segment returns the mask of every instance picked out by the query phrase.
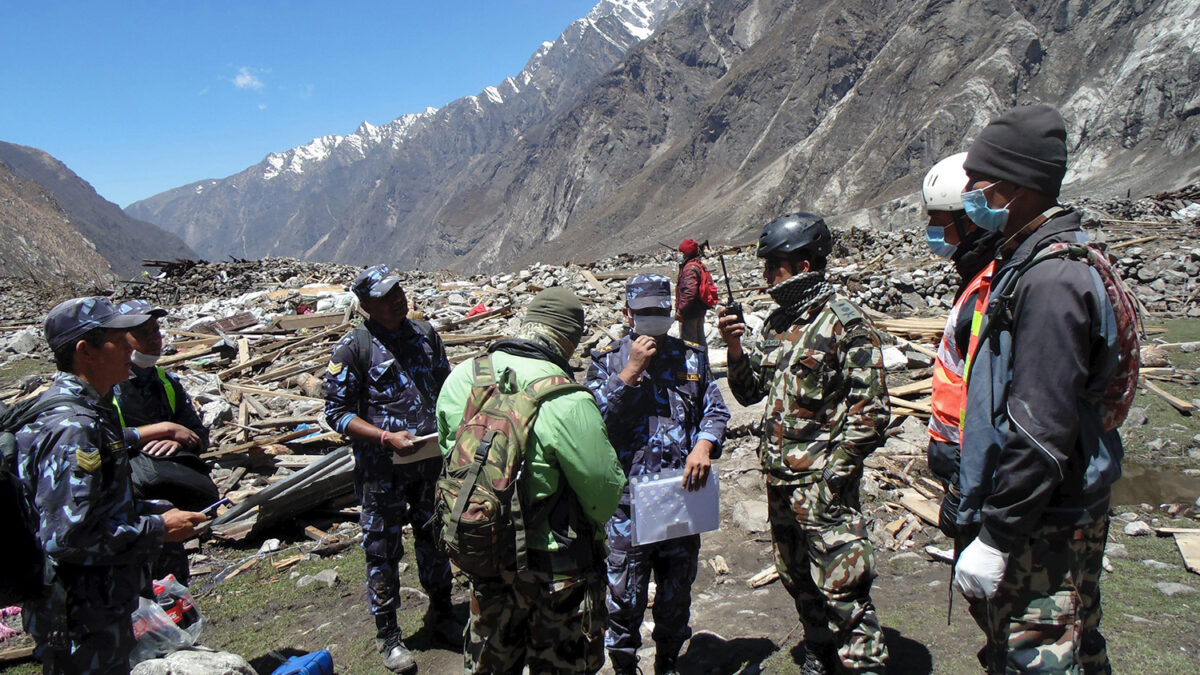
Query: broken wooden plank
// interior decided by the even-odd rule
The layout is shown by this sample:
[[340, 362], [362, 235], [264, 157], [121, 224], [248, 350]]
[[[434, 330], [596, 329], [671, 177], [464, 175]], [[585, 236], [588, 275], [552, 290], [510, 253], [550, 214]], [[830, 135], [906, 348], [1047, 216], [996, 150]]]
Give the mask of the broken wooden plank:
[[293, 431], [277, 436], [252, 440], [247, 442], [213, 451], [208, 452], [201, 455], [201, 459], [209, 459], [247, 450], [251, 448], [266, 445], [281, 443], [313, 433], [313, 429], [302, 429]]
[[582, 268], [577, 268], [577, 270], [589, 285], [601, 296], [609, 294], [609, 289], [596, 278], [589, 270]]
[[224, 580], [229, 580], [246, 571], [256, 566], [262, 559], [262, 558], [255, 557], [245, 562], [228, 575]]
[[511, 305], [504, 305], [504, 306], [489, 310], [470, 316], [442, 321], [437, 324], [437, 328], [439, 332], [454, 330], [464, 325], [475, 323], [490, 318], [499, 318], [508, 316], [512, 313], [512, 309]]
[[1177, 533], [1174, 536], [1177, 547], [1184, 561], [1186, 568], [1190, 571], [1194, 573], [1200, 574], [1200, 533]]
[[889, 395], [897, 397], [905, 397], [913, 394], [926, 393], [932, 391], [933, 379], [931, 376], [930, 378], [909, 384], [893, 388], [889, 387]]
[[747, 582], [748, 586], [752, 588], [758, 588], [770, 584], [779, 578], [779, 573], [777, 568], [773, 564], [769, 567], [764, 569], [750, 578]]
[[297, 331], [302, 329], [332, 326], [342, 323], [344, 316], [344, 310], [340, 311], [279, 316], [271, 323], [272, 327], [287, 331]]
[[312, 401], [324, 404], [324, 399], [295, 394], [285, 391], [278, 391], [244, 385], [228, 383], [223, 383], [222, 387], [228, 390], [270, 397], [279, 397], [293, 400]]
[[502, 333], [480, 333], [476, 334], [450, 335], [442, 336], [443, 345], [448, 346], [498, 340], [509, 336]]
[[276, 572], [284, 572], [305, 559], [305, 554], [298, 554], [276, 561], [272, 562], [272, 566]]
[[192, 327], [196, 332], [209, 334], [230, 333], [254, 326], [259, 323], [258, 319], [252, 312], [243, 311], [229, 317], [213, 321], [208, 321], [197, 324]]
[[20, 647], [7, 649], [0, 651], [0, 663], [13, 663], [31, 658], [33, 655], [35, 647], [30, 646], [28, 647]]
[[1157, 385], [1142, 376], [1139, 383], [1162, 398], [1169, 404], [1178, 410], [1181, 414], [1190, 415], [1198, 410], [1196, 406], [1167, 392]]
[[310, 539], [317, 542], [323, 542], [333, 537], [332, 535], [312, 525], [308, 525], [303, 530], [304, 534]]
[[911, 512], [932, 525], [937, 526], [939, 518], [939, 506], [931, 500], [923, 496], [915, 490], [909, 488], [899, 489], [901, 496], [900, 504]]
[[890, 394], [889, 398], [890, 403], [894, 406], [925, 413], [930, 415], [932, 411], [931, 404], [928, 400], [914, 401], [909, 401]]

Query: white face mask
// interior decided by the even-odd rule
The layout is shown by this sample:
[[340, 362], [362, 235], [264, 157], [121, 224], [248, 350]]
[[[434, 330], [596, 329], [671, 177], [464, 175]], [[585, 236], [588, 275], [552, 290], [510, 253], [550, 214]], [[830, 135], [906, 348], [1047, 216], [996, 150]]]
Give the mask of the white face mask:
[[143, 368], [148, 368], [154, 366], [162, 356], [158, 355], [152, 355], [144, 354], [136, 350], [134, 350], [131, 355], [131, 362], [136, 366]]
[[635, 334], [655, 337], [666, 335], [674, 321], [671, 316], [655, 315], [645, 315], [633, 314], [633, 330]]

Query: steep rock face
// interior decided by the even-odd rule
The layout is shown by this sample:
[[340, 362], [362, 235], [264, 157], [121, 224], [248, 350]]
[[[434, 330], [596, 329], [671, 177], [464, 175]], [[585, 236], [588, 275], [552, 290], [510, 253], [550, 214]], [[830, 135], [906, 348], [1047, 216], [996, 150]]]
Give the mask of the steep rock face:
[[[150, 223], [134, 219], [127, 215], [115, 204], [100, 197], [89, 184], [52, 156], [36, 148], [0, 142], [0, 158], [15, 175], [38, 184], [46, 190], [68, 220], [70, 226], [91, 243], [91, 247], [107, 261], [113, 272], [126, 277], [137, 274], [142, 268], [142, 258], [194, 258], [195, 254], [180, 238]], [[18, 226], [19, 221], [6, 221], [11, 226]]]
[[649, 35], [661, 19], [679, 6], [680, 0], [603, 0], [584, 18], [571, 24], [555, 42], [542, 44], [520, 74], [478, 94], [377, 127], [365, 123], [349, 136], [327, 136], [302, 147], [269, 156], [259, 164], [224, 180], [208, 180], [177, 188], [130, 205], [126, 211], [180, 234], [205, 256], [218, 257], [228, 254], [244, 257], [294, 255], [310, 259], [356, 262], [377, 261], [382, 257], [412, 259], [430, 231], [428, 227], [452, 193], [449, 188], [480, 158], [503, 153], [525, 130], [571, 105], [625, 56], [629, 49]]
[[0, 275], [16, 277], [40, 284], [64, 279], [81, 282], [104, 284], [113, 276], [106, 260], [96, 252], [95, 246], [70, 224], [70, 219], [44, 187], [18, 175], [4, 162], [0, 160]]
[[[238, 235], [212, 234], [215, 241], [237, 240], [248, 254], [276, 253], [349, 262], [389, 262], [431, 268], [489, 269], [534, 259], [585, 260], [679, 241], [682, 236], [744, 241], [769, 217], [795, 208], [821, 211], [839, 221], [890, 227], [916, 225], [915, 192], [923, 172], [939, 158], [963, 149], [993, 114], [1014, 104], [1041, 101], [1057, 106], [1068, 120], [1070, 164], [1066, 194], [1161, 191], [1200, 179], [1200, 60], [1193, 46], [1200, 37], [1200, 4], [1192, 0], [1083, 0], [951, 2], [947, 0], [695, 0], [676, 12], [608, 71], [597, 65], [588, 86], [564, 92], [554, 104], [522, 106], [523, 115], [498, 114], [535, 88], [526, 86], [531, 68], [493, 93], [467, 98], [410, 122], [409, 136], [384, 155], [301, 174], [294, 194], [287, 196], [237, 185], [239, 199], [207, 200], [159, 195], [130, 209], [180, 232], [222, 229], [221, 222], [236, 223]], [[229, 185], [264, 169], [262, 165], [214, 186]]]

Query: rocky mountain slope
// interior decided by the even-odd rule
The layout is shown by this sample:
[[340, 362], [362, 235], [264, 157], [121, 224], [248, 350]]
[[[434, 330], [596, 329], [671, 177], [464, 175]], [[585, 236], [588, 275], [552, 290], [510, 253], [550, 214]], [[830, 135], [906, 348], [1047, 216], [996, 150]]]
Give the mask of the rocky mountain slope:
[[70, 225], [70, 220], [49, 192], [42, 186], [18, 175], [0, 159], [0, 276], [16, 277], [31, 282], [44, 282], [50, 279], [67, 278], [90, 281], [106, 280], [112, 276], [108, 262], [96, 252], [94, 244]]
[[[378, 128], [363, 126], [352, 139], [321, 139], [226, 179], [189, 185], [130, 206], [129, 212], [180, 233], [204, 255], [284, 255], [358, 263], [383, 261], [426, 268], [492, 269], [533, 260], [590, 260], [622, 251], [646, 250], [685, 236], [740, 242], [776, 213], [801, 208], [833, 214], [835, 222], [894, 228], [915, 226], [920, 220], [913, 198], [921, 176], [936, 159], [962, 149], [994, 113], [1017, 103], [1044, 101], [1059, 107], [1068, 121], [1071, 164], [1066, 195], [1142, 195], [1178, 187], [1200, 179], [1200, 61], [1193, 46], [1200, 36], [1200, 1], [1184, 0], [1094, 2], [999, 0], [971, 4], [935, 0], [718, 0], [686, 2], [628, 54], [613, 49], [596, 56], [585, 37], [601, 31], [598, 10], [534, 56], [523, 75], [485, 93]], [[552, 54], [569, 54], [570, 68], [592, 67], [582, 76], [564, 77], [566, 66], [546, 66]]]
[[680, 0], [603, 0], [584, 18], [572, 23], [555, 42], [541, 44], [520, 73], [476, 95], [461, 98], [443, 107], [401, 117], [381, 127], [363, 123], [353, 134], [318, 138], [305, 146], [270, 155], [257, 165], [223, 180], [206, 180], [178, 188], [129, 205], [127, 212], [178, 233], [207, 257], [289, 255], [317, 260], [360, 261], [416, 255], [447, 202], [457, 199], [454, 187], [461, 176], [471, 174], [479, 160], [503, 154], [526, 132], [570, 107], [680, 4]]
[[[195, 253], [176, 235], [169, 233], [150, 223], [134, 219], [126, 214], [115, 204], [100, 197], [93, 187], [52, 156], [38, 149], [0, 141], [0, 161], [6, 164], [14, 175], [41, 186], [61, 211], [69, 227], [90, 242], [90, 248], [101, 256], [116, 274], [127, 277], [140, 272], [142, 258], [160, 258], [195, 257]], [[22, 217], [0, 219], [0, 223], [38, 241], [45, 233], [21, 225]], [[76, 268], [81, 274], [94, 266], [94, 261], [80, 259], [75, 261], [69, 259], [62, 261], [68, 276], [81, 276], [70, 272]], [[29, 251], [28, 255], [34, 259], [46, 253]]]

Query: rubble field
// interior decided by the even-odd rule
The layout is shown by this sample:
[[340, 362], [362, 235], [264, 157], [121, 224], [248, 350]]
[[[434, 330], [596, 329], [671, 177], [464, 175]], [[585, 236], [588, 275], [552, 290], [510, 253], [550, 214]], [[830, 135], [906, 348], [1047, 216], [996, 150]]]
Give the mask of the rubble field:
[[[162, 321], [169, 346], [160, 364], [179, 375], [212, 432], [212, 478], [231, 503], [212, 523], [210, 539], [192, 543], [193, 591], [212, 619], [204, 643], [240, 653], [264, 673], [288, 650], [332, 649], [340, 672], [374, 672], [377, 667], [365, 605], [358, 516], [346, 439], [324, 425], [320, 379], [334, 345], [360, 318], [346, 285], [361, 268], [281, 258], [250, 261], [155, 261], [159, 273], [106, 289], [47, 285], [24, 279], [0, 279], [0, 400], [10, 402], [42, 391], [54, 369], [40, 331], [45, 312], [62, 298], [93, 293], [148, 300], [170, 311]], [[1195, 670], [1200, 664], [1200, 621], [1193, 593], [1200, 586], [1182, 554], [1200, 511], [1200, 429], [1191, 416], [1200, 406], [1194, 388], [1200, 367], [1200, 188], [1139, 200], [1078, 200], [1088, 234], [1104, 244], [1143, 306], [1147, 326], [1141, 390], [1125, 429], [1130, 466], [1168, 472], [1183, 481], [1118, 506], [1110, 544], [1105, 621], [1116, 664], [1144, 672]], [[893, 414], [887, 443], [869, 458], [861, 490], [881, 568], [874, 593], [898, 672], [959, 672], [973, 667], [978, 634], [960, 601], [945, 626], [951, 543], [934, 527], [942, 488], [927, 471], [924, 454], [933, 358], [958, 283], [951, 265], [928, 254], [920, 227], [886, 232], [855, 229], [839, 232], [828, 277], [869, 311], [885, 338], [885, 357]], [[732, 413], [723, 457], [713, 465], [722, 487], [722, 527], [705, 535], [692, 624], [696, 631], [680, 663], [685, 672], [798, 672], [793, 647], [802, 637], [794, 609], [774, 572], [756, 444], [762, 408], [737, 406], [723, 377], [725, 347], [712, 324], [707, 335], [710, 355]], [[624, 281], [640, 272], [660, 272], [673, 279], [678, 270], [672, 253], [626, 254], [587, 264], [540, 264], [486, 276], [457, 277], [447, 272], [401, 271], [413, 316], [434, 322], [454, 364], [484, 352], [488, 343], [514, 333], [530, 298], [546, 286], [568, 286], [583, 300], [589, 323], [576, 361], [624, 336]], [[731, 292], [744, 305], [751, 330], [760, 328], [772, 306], [751, 247], [730, 247], [705, 256], [725, 299]], [[413, 640], [424, 673], [458, 670], [462, 656], [419, 635]], [[405, 627], [418, 630], [425, 600], [408, 568]], [[1178, 635], [1179, 654], [1143, 655], [1139, 635]], [[1112, 575], [1167, 585], [1144, 590], [1160, 601], [1147, 608], [1131, 584], [1113, 588]], [[653, 657], [649, 613], [644, 628], [647, 660]], [[1144, 549], [1160, 559], [1144, 566], [1136, 558]], [[723, 257], [729, 275], [727, 287], [718, 257]]]

